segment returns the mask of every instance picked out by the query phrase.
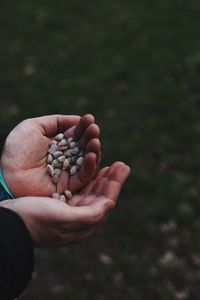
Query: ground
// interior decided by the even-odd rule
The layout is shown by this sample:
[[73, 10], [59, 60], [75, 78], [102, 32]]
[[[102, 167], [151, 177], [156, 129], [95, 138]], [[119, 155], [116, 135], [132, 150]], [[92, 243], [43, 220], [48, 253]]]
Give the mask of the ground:
[[21, 0], [10, 3], [2, 0], [0, 16], [0, 119], [1, 131], [9, 130], [22, 119], [35, 116], [54, 113], [76, 114], [93, 113], [101, 127], [103, 150], [102, 166], [121, 159], [131, 166], [132, 173], [121, 194], [117, 207], [114, 212], [93, 238], [83, 244], [59, 249], [36, 249], [36, 266], [33, 279], [21, 300], [36, 299], [62, 300], [66, 299], [81, 300], [91, 299], [98, 300], [166, 300], [199, 299], [200, 261], [200, 207], [199, 203], [200, 137], [200, 42], [199, 34], [200, 22], [200, 3], [196, 0], [126, 1], [118, 0], [87, 1], [73, 0], [41, 1]]

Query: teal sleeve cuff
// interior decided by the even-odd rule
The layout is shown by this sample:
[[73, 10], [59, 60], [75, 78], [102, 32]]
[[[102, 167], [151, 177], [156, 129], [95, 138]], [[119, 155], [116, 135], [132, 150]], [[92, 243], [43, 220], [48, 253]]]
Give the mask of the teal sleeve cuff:
[[1, 171], [0, 169], [0, 201], [8, 199], [14, 199], [14, 197], [8, 187], [3, 177], [2, 169]]

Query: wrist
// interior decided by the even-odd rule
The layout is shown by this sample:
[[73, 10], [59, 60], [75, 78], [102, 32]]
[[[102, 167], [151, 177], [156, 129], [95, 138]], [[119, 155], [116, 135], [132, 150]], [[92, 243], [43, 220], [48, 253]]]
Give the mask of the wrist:
[[2, 170], [0, 168], [0, 201], [8, 199], [14, 199], [14, 197], [12, 193], [6, 183], [4, 179]]

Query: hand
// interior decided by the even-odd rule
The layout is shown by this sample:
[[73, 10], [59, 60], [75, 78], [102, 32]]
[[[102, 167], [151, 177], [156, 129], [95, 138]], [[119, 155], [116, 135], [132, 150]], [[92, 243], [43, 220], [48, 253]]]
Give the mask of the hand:
[[27, 197], [15, 199], [13, 201], [7, 200], [0, 203], [0, 206], [8, 208], [19, 214], [24, 221], [31, 234], [33, 241], [37, 246], [52, 245], [65, 245], [69, 243], [81, 241], [89, 237], [104, 220], [115, 206], [120, 190], [129, 174], [130, 170], [128, 166], [121, 162], [116, 162], [110, 167], [103, 168], [91, 182], [78, 194], [73, 197], [67, 204], [55, 199], [40, 197]]
[[[15, 197], [30, 196], [49, 196], [56, 191], [62, 193], [67, 186], [73, 192], [77, 191], [90, 181], [95, 174], [100, 157], [99, 127], [95, 123], [93, 115], [86, 115], [81, 118], [77, 116], [52, 115], [43, 117], [28, 119], [22, 122], [13, 129], [7, 138], [4, 148], [1, 160], [1, 166], [3, 170], [4, 178], [8, 186]], [[72, 136], [79, 140], [81, 147], [86, 153], [83, 165], [77, 174], [69, 177], [67, 172], [62, 172], [57, 187], [53, 184], [47, 171], [46, 162], [46, 155], [48, 150], [50, 139], [62, 131], [67, 137]]]

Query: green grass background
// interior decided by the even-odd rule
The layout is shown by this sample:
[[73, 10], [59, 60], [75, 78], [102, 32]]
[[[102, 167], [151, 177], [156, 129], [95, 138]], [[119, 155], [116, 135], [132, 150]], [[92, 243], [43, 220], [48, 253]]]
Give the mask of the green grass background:
[[200, 261], [200, 207], [199, 202], [200, 138], [200, 4], [198, 0], [146, 0], [134, 1], [128, 0], [42, 1], [34, 0], [8, 1], [2, 0], [0, 14], [0, 131], [8, 131], [17, 123], [25, 118], [54, 113], [75, 114], [93, 113], [101, 128], [103, 151], [102, 165], [109, 164], [116, 160], [123, 160], [132, 167], [132, 173], [121, 194], [117, 208], [104, 225], [91, 240], [83, 244], [60, 249], [41, 249], [36, 251], [36, 266], [33, 279], [21, 300], [56, 300], [72, 299], [77, 300], [144, 300], [199, 299]]

